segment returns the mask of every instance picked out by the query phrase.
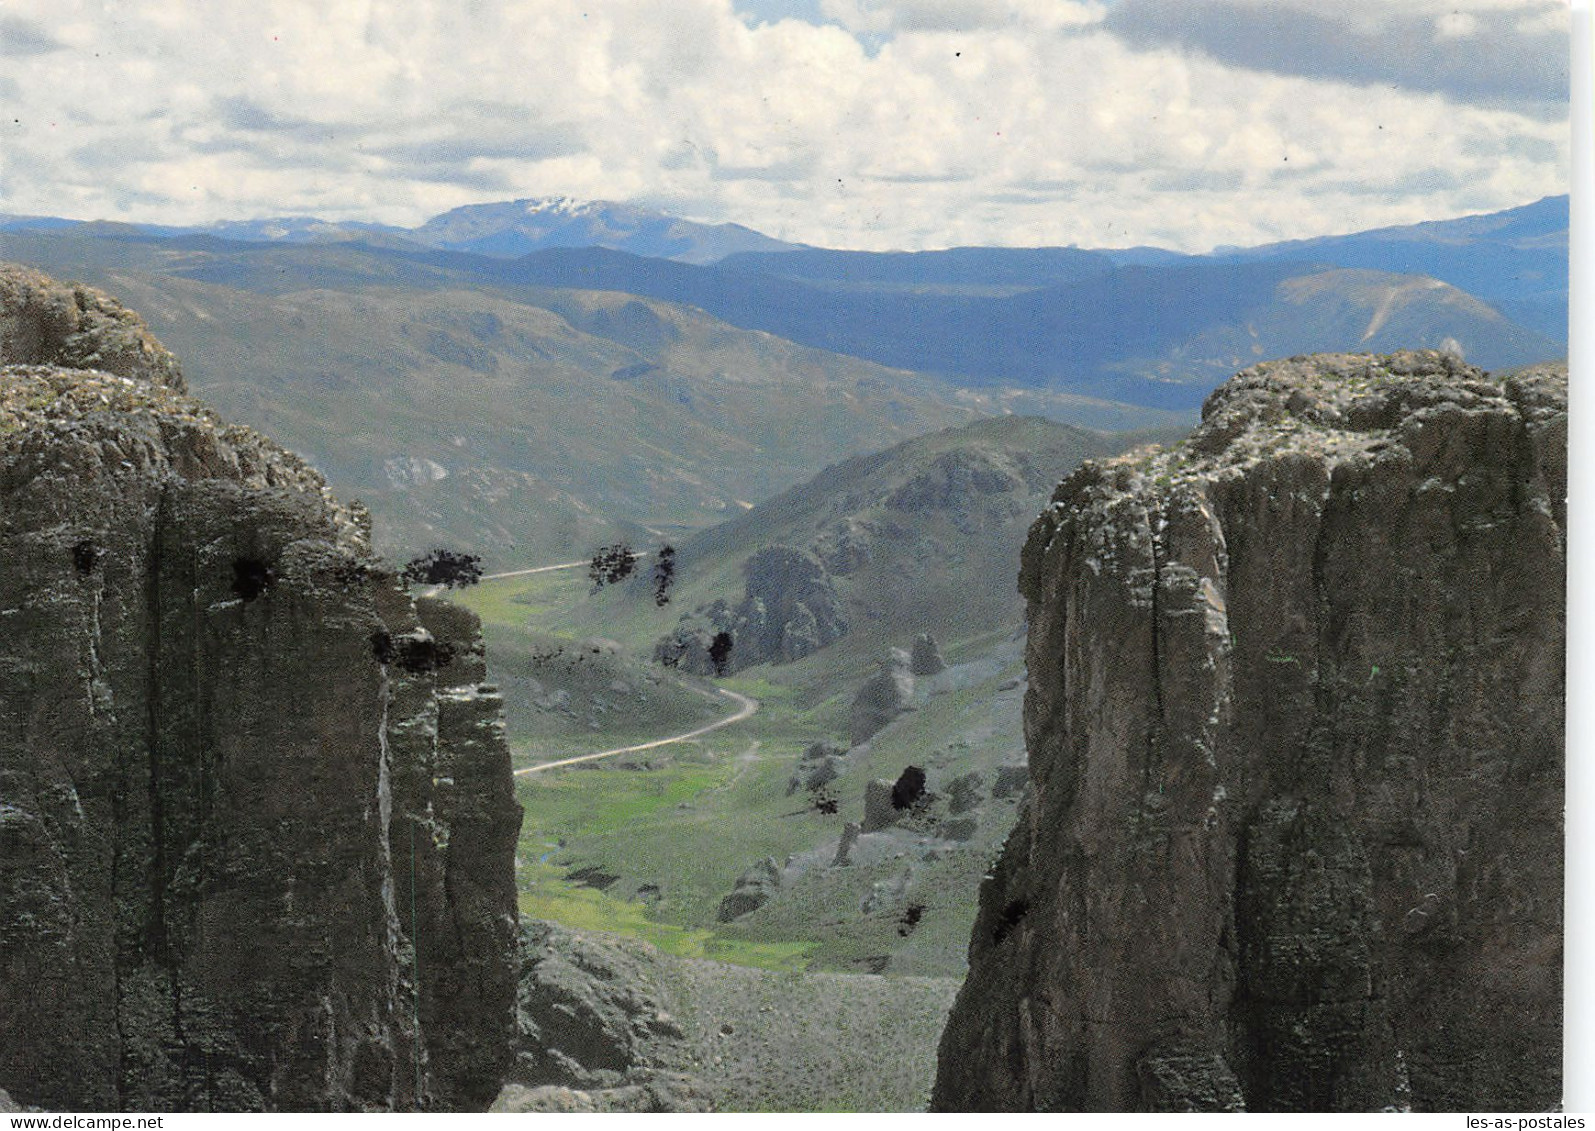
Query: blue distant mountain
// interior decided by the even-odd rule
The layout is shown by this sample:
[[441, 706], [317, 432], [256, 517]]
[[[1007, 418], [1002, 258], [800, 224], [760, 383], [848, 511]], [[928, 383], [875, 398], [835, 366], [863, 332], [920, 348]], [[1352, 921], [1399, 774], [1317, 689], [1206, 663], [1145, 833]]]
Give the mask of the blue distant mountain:
[[1227, 251], [1208, 257], [1235, 262], [1285, 259], [1433, 277], [1479, 297], [1516, 322], [1565, 343], [1567, 332], [1569, 277], [1569, 197], [1564, 194], [1501, 212]]
[[[147, 254], [154, 269], [192, 279], [266, 293], [375, 285], [420, 288], [473, 286], [618, 292], [695, 307], [737, 327], [971, 386], [1027, 387], [1165, 409], [1189, 409], [1225, 375], [1256, 360], [1316, 351], [1385, 351], [1405, 347], [1449, 348], [1490, 369], [1566, 356], [1569, 202], [1562, 196], [1492, 214], [1195, 256], [1151, 249], [965, 248], [923, 252], [865, 252], [792, 247], [735, 225], [700, 225], [629, 206], [554, 200], [469, 206], [410, 229], [286, 219], [155, 230], [122, 224], [65, 224], [38, 217], [0, 219], [0, 232], [40, 243], [29, 256], [75, 255], [130, 264]], [[195, 254], [167, 262], [155, 250], [176, 246]]]
[[614, 202], [588, 202], [559, 197], [464, 206], [439, 215], [405, 234], [414, 241], [435, 248], [470, 252], [497, 257], [517, 257], [532, 251], [551, 248], [602, 247], [647, 257], [694, 263], [710, 263], [740, 252], [785, 251], [800, 246], [777, 240], [737, 224], [706, 224], [680, 219], [655, 210]]
[[[603, 247], [649, 257], [707, 264], [738, 253], [790, 251], [804, 246], [777, 240], [737, 224], [702, 224], [636, 205], [555, 197], [469, 205], [435, 216], [417, 228], [292, 216], [181, 226], [141, 224], [117, 227], [163, 238], [206, 236], [249, 243], [315, 244], [358, 242], [374, 246], [422, 248], [469, 252], [499, 258], [512, 258], [546, 248]], [[0, 231], [54, 230], [101, 222], [0, 214]]]

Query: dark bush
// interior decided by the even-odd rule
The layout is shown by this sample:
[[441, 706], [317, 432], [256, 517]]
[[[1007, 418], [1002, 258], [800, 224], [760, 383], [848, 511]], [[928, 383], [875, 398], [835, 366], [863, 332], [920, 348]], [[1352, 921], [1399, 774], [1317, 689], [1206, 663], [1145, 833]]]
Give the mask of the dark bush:
[[459, 554], [443, 549], [437, 549], [413, 559], [402, 569], [401, 576], [404, 581], [430, 585], [440, 585], [451, 589], [467, 587], [481, 581], [482, 574], [479, 555]]
[[902, 773], [893, 786], [891, 798], [894, 809], [902, 810], [912, 808], [926, 795], [926, 773], [924, 769], [910, 765]]
[[659, 550], [653, 569], [654, 597], [656, 606], [662, 607], [670, 601], [668, 592], [674, 580], [675, 568], [675, 551], [673, 546], [665, 545]]
[[708, 650], [709, 657], [713, 665], [717, 676], [723, 676], [727, 673], [729, 660], [733, 647], [733, 638], [729, 632], [721, 631], [716, 634], [711, 643]]
[[639, 556], [625, 542], [603, 547], [594, 553], [589, 563], [589, 576], [595, 592], [607, 584], [615, 584], [632, 574]]

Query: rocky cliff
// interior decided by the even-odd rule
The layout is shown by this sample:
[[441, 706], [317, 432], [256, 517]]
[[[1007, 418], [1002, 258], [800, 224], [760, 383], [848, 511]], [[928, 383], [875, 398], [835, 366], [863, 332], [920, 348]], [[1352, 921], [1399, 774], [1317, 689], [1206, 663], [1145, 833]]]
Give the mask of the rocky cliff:
[[1566, 374], [1561, 366], [1496, 378], [1436, 353], [1298, 358], [1245, 370], [1210, 396], [1196, 434], [1176, 447], [1085, 466], [1063, 483], [1029, 535], [1020, 580], [1030, 616], [1025, 720], [1031, 779], [1027, 806], [982, 894], [966, 981], [943, 1038], [933, 1107], [945, 1110], [1544, 1110], [1560, 1101]]
[[21, 1104], [82, 1110], [372, 1110], [487, 1106], [513, 1054], [516, 978], [513, 848], [519, 825], [497, 699], [485, 677], [475, 619], [441, 603], [411, 599], [372, 555], [364, 513], [334, 501], [318, 473], [256, 433], [223, 422], [185, 394], [177, 365], [132, 315], [104, 296], [9, 267], [0, 271], [0, 606], [0, 1017], [0, 1084]]

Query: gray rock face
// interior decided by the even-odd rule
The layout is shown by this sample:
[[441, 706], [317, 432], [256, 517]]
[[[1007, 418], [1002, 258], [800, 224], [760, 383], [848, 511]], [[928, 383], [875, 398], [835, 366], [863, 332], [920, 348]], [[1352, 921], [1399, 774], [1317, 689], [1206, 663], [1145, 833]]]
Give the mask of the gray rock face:
[[893, 825], [903, 817], [904, 810], [893, 805], [893, 791], [894, 783], [885, 779], [874, 779], [866, 783], [864, 815], [861, 832], [875, 832]]
[[720, 600], [683, 616], [681, 624], [655, 647], [655, 659], [700, 675], [717, 673], [709, 653], [710, 642], [718, 632], [729, 633], [734, 644], [724, 671], [729, 672], [764, 662], [790, 662], [810, 654], [840, 638], [848, 631], [849, 621], [830, 574], [816, 554], [789, 546], [777, 545], [761, 549], [744, 563], [745, 597], [735, 608]]
[[701, 1083], [686, 1075], [668, 1076], [660, 1075], [645, 1083], [589, 1091], [554, 1085], [533, 1087], [514, 1084], [506, 1085], [489, 1110], [495, 1113], [697, 1113], [713, 1111], [708, 1091]]
[[0, 364], [52, 366], [76, 370], [92, 369], [185, 393], [187, 389], [176, 358], [155, 339], [139, 317], [112, 298], [91, 288], [64, 285], [28, 268], [3, 263], [0, 267]]
[[684, 1004], [658, 971], [658, 956], [643, 946], [600, 934], [574, 931], [555, 924], [528, 920], [522, 923], [517, 1055], [506, 1085], [489, 1110], [500, 1112], [607, 1111], [611, 1112], [706, 1111], [710, 1106], [700, 1083], [678, 1071], [688, 1060], [682, 1016]]
[[880, 671], [863, 684], [850, 707], [850, 740], [855, 745], [868, 740], [912, 706], [915, 686], [913, 677], [904, 664], [889, 662], [883, 664]]
[[651, 1052], [658, 1042], [682, 1037], [668, 993], [658, 982], [651, 965], [623, 947], [548, 923], [527, 920], [522, 927], [522, 965], [519, 994], [518, 1049], [512, 1078], [524, 1086], [565, 1086], [588, 1090], [617, 1087], [651, 1063]]
[[1566, 375], [1558, 367], [1497, 380], [1438, 353], [1304, 358], [1248, 369], [1209, 397], [1202, 426], [1184, 446], [1081, 468], [1061, 486], [1028, 538], [1020, 580], [1030, 611], [1026, 721], [1032, 792], [981, 899], [967, 979], [944, 1034], [933, 1108], [947, 1110], [1259, 1110], [1549, 1110], [1560, 1093]]
[[[519, 825], [497, 696], [486, 685], [476, 618], [446, 605], [411, 599], [371, 555], [364, 513], [336, 502], [317, 473], [255, 433], [223, 422], [183, 394], [175, 366], [132, 315], [95, 293], [54, 288], [26, 272], [0, 272], [0, 336], [27, 364], [0, 369], [0, 964], [0, 1083], [19, 1103], [71, 1110], [361, 1110], [486, 1107], [512, 1052], [515, 977], [513, 851]], [[119, 366], [123, 374], [30, 364], [41, 358]]]

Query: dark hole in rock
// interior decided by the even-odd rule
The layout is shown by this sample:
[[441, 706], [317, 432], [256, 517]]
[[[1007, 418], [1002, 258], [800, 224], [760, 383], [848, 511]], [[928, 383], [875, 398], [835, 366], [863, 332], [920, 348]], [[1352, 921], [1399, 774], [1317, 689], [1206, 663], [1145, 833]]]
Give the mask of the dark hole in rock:
[[1003, 910], [993, 934], [993, 942], [999, 943], [1009, 936], [1026, 915], [1029, 909], [1028, 901], [1024, 899], [1016, 899], [1008, 903]]
[[71, 552], [74, 565], [79, 573], [86, 575], [92, 572], [99, 561], [102, 553], [96, 546], [87, 541], [82, 541], [73, 546]]
[[893, 786], [891, 798], [893, 808], [899, 810], [911, 808], [925, 795], [926, 773], [924, 769], [911, 765], [906, 767]]
[[234, 577], [231, 590], [244, 602], [253, 601], [265, 593], [276, 582], [275, 574], [264, 562], [253, 558], [238, 558], [233, 561]]
[[434, 671], [446, 666], [452, 661], [455, 650], [452, 646], [429, 638], [419, 638], [409, 637], [396, 639], [386, 632], [377, 632], [370, 637], [373, 654], [380, 664], [396, 664], [408, 673], [419, 675]]

